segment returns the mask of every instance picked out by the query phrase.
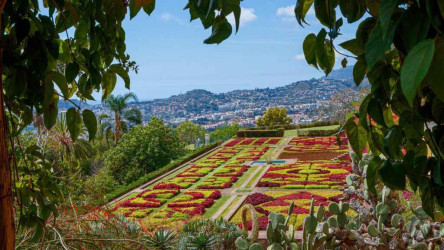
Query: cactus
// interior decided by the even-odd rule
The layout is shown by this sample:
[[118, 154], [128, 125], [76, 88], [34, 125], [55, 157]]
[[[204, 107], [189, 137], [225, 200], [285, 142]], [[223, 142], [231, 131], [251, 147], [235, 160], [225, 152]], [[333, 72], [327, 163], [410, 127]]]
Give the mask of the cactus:
[[252, 243], [256, 242], [258, 238], [259, 228], [259, 223], [257, 213], [254, 207], [250, 204], [246, 204], [246, 205], [242, 207], [241, 213], [242, 217], [242, 229], [248, 233], [247, 218], [247, 213], [250, 212], [252, 219], [252, 229], [251, 233], [248, 238]]

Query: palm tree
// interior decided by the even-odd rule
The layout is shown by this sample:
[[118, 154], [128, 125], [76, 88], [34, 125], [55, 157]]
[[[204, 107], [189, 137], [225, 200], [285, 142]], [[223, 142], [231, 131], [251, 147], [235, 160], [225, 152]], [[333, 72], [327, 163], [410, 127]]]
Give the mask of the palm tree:
[[49, 131], [50, 135], [50, 139], [60, 150], [57, 151], [60, 153], [61, 160], [69, 163], [71, 174], [75, 166], [78, 165], [78, 160], [83, 160], [87, 159], [92, 156], [93, 149], [90, 143], [86, 139], [79, 138], [74, 142], [71, 138], [69, 132], [66, 121], [66, 114], [61, 114], [51, 131]]
[[[132, 109], [129, 110], [124, 113], [125, 109], [129, 108], [129, 104], [128, 104], [130, 100], [138, 101], [137, 97], [134, 93], [130, 92], [122, 96], [120, 95], [117, 96], [111, 95], [105, 100], [104, 101], [104, 105], [108, 108], [113, 111], [115, 115], [114, 122], [114, 142], [117, 146], [117, 143], [120, 137], [122, 125], [122, 119], [121, 121], [122, 114], [124, 118], [127, 116], [131, 118], [133, 118], [132, 114], [128, 114], [128, 112], [135, 113], [135, 111], [131, 111]], [[140, 115], [140, 121], [142, 120], [141, 117], [141, 112]]]
[[105, 139], [108, 144], [109, 144], [109, 138], [114, 137], [113, 130], [113, 126], [110, 120], [111, 120], [111, 117], [109, 115], [105, 114], [101, 114], [98, 118], [98, 138], [103, 139]]

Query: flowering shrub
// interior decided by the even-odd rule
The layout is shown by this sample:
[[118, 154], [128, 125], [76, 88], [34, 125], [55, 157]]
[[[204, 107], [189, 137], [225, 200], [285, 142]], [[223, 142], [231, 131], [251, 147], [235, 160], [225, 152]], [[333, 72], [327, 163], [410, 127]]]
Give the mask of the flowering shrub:
[[[202, 177], [204, 176], [213, 170], [213, 168], [211, 167], [197, 167], [193, 166], [187, 169], [183, 172], [175, 176], [178, 177]], [[212, 164], [211, 166], [213, 166]]]

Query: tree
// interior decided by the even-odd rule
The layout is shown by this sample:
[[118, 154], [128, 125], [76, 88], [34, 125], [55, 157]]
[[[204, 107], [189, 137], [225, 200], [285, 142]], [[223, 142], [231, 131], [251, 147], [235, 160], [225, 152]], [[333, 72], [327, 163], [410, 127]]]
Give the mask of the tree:
[[365, 86], [358, 91], [355, 89], [350, 88], [346, 88], [332, 95], [326, 106], [322, 108], [322, 112], [329, 116], [330, 120], [339, 122], [340, 124], [344, 124], [347, 118], [350, 113], [355, 112], [359, 109], [359, 104], [362, 100], [371, 90]]
[[123, 135], [117, 146], [106, 152], [105, 157], [105, 167], [113, 174], [114, 178], [119, 184], [124, 185], [136, 180], [145, 174], [158, 169], [169, 163], [173, 160], [184, 154], [184, 146], [174, 132], [173, 128], [163, 123], [161, 119], [154, 117], [145, 127], [139, 126], [133, 128], [127, 133]]
[[227, 140], [231, 138], [236, 135], [237, 131], [241, 130], [240, 129], [240, 125], [237, 123], [235, 123], [231, 125], [227, 125], [216, 128], [211, 134], [211, 139], [214, 140], [218, 141]]
[[272, 108], [268, 108], [263, 117], [260, 117], [257, 121], [257, 127], [264, 128], [268, 128], [278, 126], [283, 126], [288, 125], [292, 123], [292, 118], [288, 116], [287, 115], [287, 111], [285, 107], [280, 108], [278, 107], [270, 107]]
[[122, 126], [122, 121], [121, 116], [127, 117], [134, 118], [134, 113], [138, 111], [131, 111], [135, 109], [126, 110], [129, 106], [128, 102], [131, 100], [136, 101], [138, 100], [136, 95], [130, 92], [124, 95], [119, 95], [117, 96], [111, 95], [106, 99], [104, 101], [104, 106], [114, 112], [114, 143], [116, 146], [120, 137]]
[[198, 139], [203, 137], [205, 134], [205, 130], [201, 128], [198, 124], [195, 124], [190, 121], [187, 121], [180, 123], [176, 129], [175, 130], [180, 140], [186, 145], [188, 145], [196, 143]]
[[[112, 93], [117, 81], [117, 76], [123, 79], [126, 88], [130, 88], [129, 70], [137, 71], [137, 66], [126, 52], [125, 39], [125, 32], [122, 27], [122, 22], [129, 11], [129, 18], [133, 18], [142, 10], [149, 15], [155, 10], [155, 0], [142, 1], [136, 0], [97, 0], [73, 1], [53, 0], [43, 1], [43, 7], [37, 0], [25, 1], [0, 0], [0, 75], [0, 163], [0, 249], [14, 249], [15, 230], [14, 225], [14, 202], [20, 206], [20, 217], [27, 220], [20, 225], [35, 228], [34, 240], [38, 240], [42, 234], [47, 218], [56, 214], [57, 209], [49, 210], [47, 205], [58, 200], [44, 192], [33, 192], [37, 190], [58, 191], [51, 177], [43, 172], [33, 172], [32, 175], [43, 174], [46, 180], [31, 187], [22, 181], [31, 178], [31, 172], [22, 172], [12, 186], [10, 157], [15, 157], [16, 148], [22, 152], [21, 157], [25, 158], [29, 153], [38, 154], [38, 146], [26, 150], [20, 146], [17, 135], [33, 121], [33, 113], [43, 116], [43, 123], [48, 131], [53, 127], [57, 119], [59, 99], [70, 100], [74, 95], [83, 101], [95, 99], [91, 96], [93, 91], [101, 92], [103, 101]], [[204, 28], [212, 28], [211, 34], [204, 42], [208, 44], [218, 44], [230, 36], [232, 32], [232, 28], [226, 17], [233, 13], [237, 31], [239, 27], [240, 11], [240, 1], [227, 1], [220, 4], [206, 1], [189, 0], [185, 8], [190, 14], [191, 20], [200, 19]], [[66, 118], [72, 140], [77, 139], [83, 124], [87, 129], [91, 140], [97, 131], [96, 117], [92, 112], [73, 103], [75, 107], [68, 110]], [[26, 204], [19, 202], [25, 198], [20, 195], [35, 193]], [[44, 164], [44, 158], [35, 164]], [[22, 187], [14, 191], [12, 187]], [[14, 172], [17, 166], [13, 163]]]
[[[444, 2], [431, 0], [409, 1], [370, 1], [360, 0], [348, 1], [298, 0], [295, 9], [296, 19], [300, 25], [304, 25], [306, 15], [313, 4], [316, 17], [324, 27], [318, 34], [310, 34], [304, 39], [303, 48], [307, 63], [322, 70], [327, 74], [332, 70], [335, 62], [335, 51], [349, 59], [356, 60], [353, 70], [354, 81], [358, 87], [366, 76], [371, 86], [371, 92], [366, 95], [361, 104], [358, 112], [348, 119], [343, 127], [347, 134], [351, 147], [361, 160], [365, 147], [378, 157], [367, 169], [367, 183], [376, 183], [379, 179], [392, 190], [405, 190], [407, 182], [414, 192], [419, 192], [424, 210], [430, 216], [434, 219], [435, 209], [444, 210], [444, 184], [443, 180], [444, 152], [444, 92], [442, 87], [444, 55]], [[348, 52], [344, 53], [337, 50], [335, 43], [343, 23], [342, 17], [336, 20], [337, 10], [350, 23], [360, 21], [355, 37], [338, 45]], [[343, 59], [342, 64], [347, 65], [347, 59]]]

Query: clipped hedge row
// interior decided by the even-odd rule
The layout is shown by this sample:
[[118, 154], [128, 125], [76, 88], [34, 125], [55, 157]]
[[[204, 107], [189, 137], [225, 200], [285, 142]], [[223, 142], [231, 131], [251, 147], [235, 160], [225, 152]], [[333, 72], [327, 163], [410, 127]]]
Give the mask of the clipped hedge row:
[[338, 129], [333, 129], [329, 130], [302, 130], [298, 131], [298, 136], [330, 136], [336, 134], [338, 131]]
[[296, 125], [296, 128], [306, 128], [317, 127], [326, 126], [335, 125], [339, 125], [341, 124], [337, 121], [315, 121], [315, 122], [304, 124], [300, 124]]
[[284, 129], [270, 130], [259, 130], [255, 129], [257, 130], [241, 130], [237, 132], [237, 137], [283, 137], [284, 135]]
[[130, 191], [144, 184], [149, 181], [150, 181], [183, 164], [213, 149], [221, 144], [221, 142], [217, 142], [201, 148], [196, 151], [191, 152], [177, 159], [163, 167], [159, 169], [149, 173], [143, 176], [137, 180], [127, 185], [121, 187], [106, 195], [105, 198], [105, 202], [109, 202]]

